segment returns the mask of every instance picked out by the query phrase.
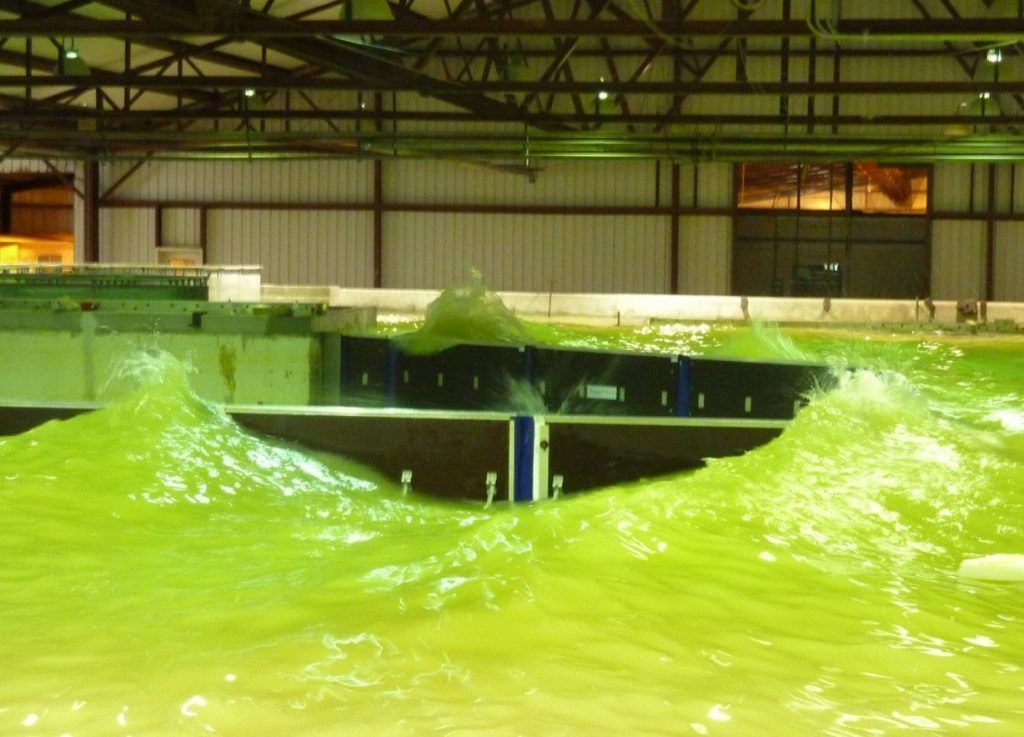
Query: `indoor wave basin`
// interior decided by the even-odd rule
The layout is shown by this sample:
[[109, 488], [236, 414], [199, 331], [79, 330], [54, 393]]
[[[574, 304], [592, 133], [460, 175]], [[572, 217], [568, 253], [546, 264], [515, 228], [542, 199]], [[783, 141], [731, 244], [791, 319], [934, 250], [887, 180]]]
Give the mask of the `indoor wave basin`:
[[[677, 472], [657, 473], [529, 504], [491, 498], [461, 499], [435, 498], [377, 467], [245, 429], [222, 405], [198, 397], [189, 362], [154, 349], [125, 352], [107, 378], [98, 408], [0, 438], [0, 663], [0, 735], [765, 735], [875, 736], [929, 733], [1009, 737], [1024, 730], [1024, 398], [1021, 393], [1024, 349], [1020, 336], [948, 331], [752, 327], [710, 323], [620, 328], [533, 327], [550, 346], [763, 361], [801, 361], [834, 367], [832, 384], [808, 391], [800, 408], [766, 443]], [[470, 460], [460, 448], [438, 441], [437, 465], [456, 469]]]

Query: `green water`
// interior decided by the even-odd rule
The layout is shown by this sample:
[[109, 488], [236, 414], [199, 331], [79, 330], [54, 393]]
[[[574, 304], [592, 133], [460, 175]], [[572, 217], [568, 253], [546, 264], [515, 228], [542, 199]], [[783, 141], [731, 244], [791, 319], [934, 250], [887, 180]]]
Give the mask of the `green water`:
[[535, 340], [530, 327], [517, 318], [496, 293], [488, 290], [478, 272], [471, 272], [467, 285], [447, 287], [427, 307], [422, 323], [396, 335], [395, 340], [403, 351], [413, 354], [432, 354], [459, 343], [501, 343], [518, 344], [529, 343]]
[[740, 458], [715, 460], [706, 469], [538, 505], [487, 509], [409, 497], [353, 463], [301, 453], [254, 439], [189, 394], [184, 368], [162, 356], [135, 356], [109, 391], [119, 397], [108, 409], [0, 441], [0, 735], [744, 735], [1021, 735], [1024, 729], [1024, 584], [971, 582], [956, 576], [962, 559], [996, 553], [1024, 553], [1024, 343], [1021, 339], [668, 326], [631, 330], [531, 329], [546, 340], [566, 344], [758, 357], [806, 357], [866, 366], [831, 393], [815, 398], [778, 440]]

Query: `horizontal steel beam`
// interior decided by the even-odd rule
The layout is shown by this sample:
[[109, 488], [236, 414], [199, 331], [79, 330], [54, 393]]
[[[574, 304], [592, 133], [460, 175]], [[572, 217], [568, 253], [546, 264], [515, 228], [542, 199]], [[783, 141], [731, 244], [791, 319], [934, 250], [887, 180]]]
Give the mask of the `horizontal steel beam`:
[[599, 89], [610, 93], [694, 95], [699, 94], [733, 95], [852, 94], [892, 94], [901, 95], [973, 93], [1024, 93], [1024, 80], [898, 81], [816, 82], [775, 82], [763, 81], [717, 82], [696, 81], [686, 82], [537, 80], [533, 81], [483, 81], [464, 84], [437, 79], [396, 79], [363, 81], [323, 76], [162, 76], [96, 72], [91, 75], [0, 75], [0, 88], [57, 87], [95, 88], [108, 86], [152, 90], [181, 90], [212, 89], [220, 91], [253, 89], [257, 92], [291, 90], [412, 91], [430, 94], [544, 93], [595, 94]]
[[[19, 155], [59, 154], [72, 158], [108, 159], [136, 155], [141, 151], [159, 151], [151, 158], [259, 158], [263, 157], [456, 159], [470, 161], [523, 161], [526, 142], [521, 135], [393, 135], [389, 133], [356, 132], [317, 136], [307, 132], [267, 132], [252, 130], [227, 133], [175, 131], [135, 134], [68, 130], [58, 135], [28, 130], [0, 134], [0, 143], [19, 142]], [[624, 137], [620, 134], [601, 135], [590, 133], [537, 134], [529, 136], [529, 160], [566, 158], [750, 161], [824, 161], [865, 160], [881, 162], [921, 163], [939, 161], [1024, 161], [1024, 136], [987, 134], [954, 136], [832, 135], [795, 134], [747, 135], [694, 134], [667, 136], [654, 135]]]
[[[228, 35], [238, 38], [292, 37], [345, 35], [383, 37], [503, 36], [534, 37], [564, 36], [615, 37], [672, 35], [680, 37], [792, 37], [816, 35], [803, 20], [765, 20], [679, 21], [580, 19], [527, 20], [482, 18], [449, 20], [403, 19], [386, 21], [310, 20], [297, 21], [256, 14], [206, 18], [201, 29], [186, 19], [169, 16], [159, 22], [148, 20], [102, 20], [70, 15], [36, 18], [26, 17], [0, 20], [0, 36], [40, 36], [111, 37], [126, 38], [177, 35], [213, 36]], [[898, 39], [935, 41], [950, 40], [1020, 40], [1024, 35], [1016, 19], [994, 18], [921, 19], [877, 19], [844, 19], [835, 30], [846, 42], [855, 36], [865, 43]]]
[[[757, 57], [776, 58], [786, 55], [803, 58], [823, 56], [827, 53], [818, 48], [811, 49], [808, 44], [802, 47], [791, 46], [787, 52], [780, 48], [748, 48], [741, 50], [736, 48], [684, 47], [676, 45], [671, 48], [671, 55], [686, 58], [699, 57], [703, 59], [712, 53], [724, 58], [741, 57], [748, 58]], [[841, 52], [843, 58], [914, 58], [951, 57], [951, 51], [941, 46], [905, 48], [860, 48], [844, 45]], [[629, 45], [622, 41], [614, 47], [600, 48], [575, 48], [572, 58], [646, 58], [651, 52], [651, 46]], [[493, 52], [474, 48], [445, 47], [432, 50], [431, 57], [464, 60], [493, 56]], [[510, 56], [526, 59], [550, 59], [554, 57], [552, 49], [523, 47], [511, 52]], [[984, 56], [986, 49], [981, 47], [961, 50], [960, 54], [967, 57]], [[408, 53], [417, 53], [416, 47], [409, 47]]]
[[335, 109], [267, 110], [211, 109], [121, 110], [70, 107], [66, 110], [24, 111], [14, 108], [16, 118], [7, 124], [0, 122], [0, 129], [20, 130], [20, 124], [71, 124], [77, 121], [94, 121], [116, 133], [118, 127], [185, 120], [278, 121], [314, 120], [325, 121], [355, 121], [369, 124], [399, 122], [449, 122], [466, 124], [503, 122], [530, 123], [653, 124], [709, 125], [720, 127], [763, 125], [781, 125], [800, 126], [811, 124], [830, 126], [853, 126], [1024, 125], [1024, 117], [1017, 115], [924, 114], [920, 115], [837, 115], [691, 114], [683, 112], [675, 114], [645, 113], [554, 113], [510, 111], [506, 114], [477, 114], [458, 111], [376, 111], [365, 109]]

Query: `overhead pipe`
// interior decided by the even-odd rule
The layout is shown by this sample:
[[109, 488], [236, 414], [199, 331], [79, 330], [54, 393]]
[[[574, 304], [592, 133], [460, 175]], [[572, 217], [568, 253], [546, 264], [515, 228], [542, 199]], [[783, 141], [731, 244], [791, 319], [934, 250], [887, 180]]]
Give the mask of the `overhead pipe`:
[[[462, 84], [434, 78], [383, 78], [358, 80], [328, 77], [307, 78], [282, 75], [247, 76], [159, 76], [116, 73], [95, 73], [87, 78], [65, 75], [0, 75], [0, 88], [46, 88], [69, 87], [89, 89], [112, 86], [148, 90], [204, 89], [221, 91], [253, 89], [258, 92], [289, 90], [415, 92], [455, 99], [488, 93], [527, 93], [531, 92], [577, 94], [594, 93], [598, 86], [610, 94], [774, 94], [778, 95], [833, 94], [954, 94], [966, 92], [1024, 92], [1024, 80], [891, 81], [739, 82], [710, 82], [638, 81], [622, 80], [588, 81], [540, 80], [524, 82], [500, 80]], [[501, 112], [510, 109], [497, 103], [490, 108], [474, 112]]]
[[[771, 161], [783, 158], [807, 161], [861, 160], [910, 163], [944, 161], [1018, 161], [1024, 158], [1024, 136], [977, 135], [954, 139], [935, 137], [872, 137], [791, 135], [741, 136], [708, 135], [638, 136], [625, 139], [590, 134], [532, 135], [530, 141], [530, 161], [563, 158], [598, 158], [742, 161]], [[248, 142], [244, 134], [203, 135], [167, 132], [160, 136], [114, 136], [108, 133], [69, 132], [61, 137], [39, 135], [39, 131], [22, 131], [22, 155], [58, 157], [111, 160], [154, 148], [154, 143], [181, 147], [152, 157], [165, 158], [385, 158], [447, 159], [486, 162], [520, 161], [523, 155], [523, 141], [520, 135], [466, 135], [455, 139], [447, 134], [393, 136], [371, 132], [315, 138], [307, 133], [253, 132]], [[80, 154], [81, 146], [104, 144], [103, 154]]]
[[54, 134], [75, 129], [77, 121], [92, 121], [106, 126], [105, 131], [116, 134], [133, 130], [125, 126], [168, 121], [266, 120], [363, 121], [453, 122], [461, 124], [511, 122], [521, 125], [550, 122], [576, 123], [689, 125], [694, 126], [762, 126], [783, 125], [787, 120], [791, 125], [854, 126], [879, 127], [887, 126], [1020, 125], [1022, 116], [960, 113], [910, 115], [901, 114], [877, 115], [846, 114], [842, 115], [792, 114], [785, 120], [776, 114], [662, 113], [640, 113], [616, 114], [567, 112], [563, 113], [495, 114], [478, 115], [462, 111], [402, 111], [390, 113], [357, 109], [271, 110], [218, 109], [181, 112], [174, 110], [129, 110], [82, 108], [63, 111], [43, 110], [24, 112], [12, 107], [18, 115], [7, 127], [0, 122], [0, 136], [5, 129], [20, 133], [19, 123], [61, 123], [48, 131]]
[[[659, 33], [670, 35], [681, 32], [675, 23], [645, 19], [621, 20], [546, 19], [542, 20], [480, 18], [448, 20], [340, 21], [312, 20], [291, 21], [284, 18], [262, 16], [254, 12], [218, 21], [206, 21], [198, 25], [176, 18], [163, 17], [157, 20], [105, 20], [76, 16], [0, 19], [0, 37], [48, 37], [59, 36], [121, 38], [154, 38], [227, 35], [239, 40], [270, 38], [320, 39], [341, 36], [381, 36], [393, 38], [433, 38], [443, 36], [514, 37], [650, 37], [653, 33], [651, 22]], [[682, 31], [688, 37], [757, 36], [761, 37], [802, 36], [808, 32], [833, 33], [842, 41], [882, 40], [985, 41], [1018, 41], [1022, 35], [1019, 31], [1008, 30], [1006, 20], [1001, 18], [975, 18], [914, 20], [870, 18], [855, 21], [860, 31], [842, 33], [813, 22], [765, 20], [687, 20]]]
[[[806, 16], [806, 25], [813, 35], [821, 39], [835, 43], [891, 43], [911, 41], [929, 41], [939, 43], [955, 41], [979, 44], [981, 48], [1014, 44], [1024, 39], [1024, 34], [1019, 31], [1010, 31], [994, 26], [990, 31], [986, 24], [985, 30], [966, 30], [975, 19], [955, 19], [960, 28], [950, 28], [937, 33], [904, 32], [900, 33], [886, 32], [879, 33], [863, 30], [859, 33], [841, 32], [838, 27], [841, 0], [822, 0], [823, 5], [828, 4], [831, 18], [817, 15], [817, 0], [808, 0]], [[1005, 19], [991, 19], [1005, 27]], [[921, 26], [936, 22], [930, 20]]]

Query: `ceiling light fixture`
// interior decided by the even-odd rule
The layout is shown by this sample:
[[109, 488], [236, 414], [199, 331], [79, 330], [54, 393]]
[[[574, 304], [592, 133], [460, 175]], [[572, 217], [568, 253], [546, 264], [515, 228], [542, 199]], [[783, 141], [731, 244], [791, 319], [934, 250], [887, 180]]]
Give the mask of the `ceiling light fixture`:
[[86, 75], [90, 74], [90, 70], [88, 66], [85, 62], [75, 44], [74, 39], [70, 39], [70, 43], [55, 44], [58, 50], [57, 65], [57, 73], [68, 75]]

